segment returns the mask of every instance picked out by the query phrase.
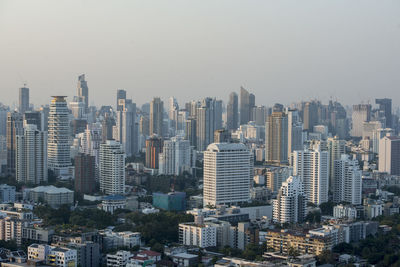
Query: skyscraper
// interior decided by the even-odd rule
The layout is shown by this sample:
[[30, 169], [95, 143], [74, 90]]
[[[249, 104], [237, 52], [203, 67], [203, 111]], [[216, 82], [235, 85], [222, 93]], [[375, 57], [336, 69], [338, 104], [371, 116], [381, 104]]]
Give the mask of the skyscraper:
[[88, 104], [89, 96], [89, 92], [87, 84], [87, 82], [85, 79], [85, 74], [83, 74], [78, 77], [77, 92], [78, 97], [82, 100], [80, 101], [83, 102], [85, 107], [85, 113], [88, 113], [88, 109], [89, 105]]
[[24, 126], [30, 124], [32, 124], [36, 125], [37, 129], [37, 130], [42, 131], [42, 119], [41, 112], [39, 111], [26, 111], [23, 115], [24, 122], [23, 120], [23, 122]]
[[244, 144], [230, 143], [214, 143], [209, 145], [204, 153], [204, 175], [203, 198], [204, 206], [211, 205], [215, 206], [222, 204], [235, 204], [243, 202], [248, 202], [250, 199], [250, 175], [252, 168], [251, 154]]
[[247, 124], [251, 119], [251, 113], [252, 109], [255, 105], [255, 95], [250, 93], [245, 89], [241, 86], [240, 93], [240, 125]]
[[158, 169], [159, 167], [159, 155], [162, 151], [163, 143], [162, 138], [158, 137], [157, 135], [153, 135], [153, 136], [146, 140], [146, 145], [145, 166], [148, 168], [154, 169]]
[[307, 102], [304, 107], [303, 114], [304, 131], [305, 130], [311, 132], [313, 131], [313, 127], [318, 124], [318, 107], [317, 102], [313, 101], [309, 102]]
[[252, 115], [251, 117], [253, 121], [254, 121], [256, 125], [260, 126], [264, 126], [266, 121], [266, 117], [267, 111], [265, 106], [254, 106], [252, 109]]
[[376, 99], [376, 104], [380, 105], [379, 106], [379, 110], [383, 111], [386, 119], [386, 128], [392, 128], [393, 121], [392, 116], [392, 99], [384, 98], [382, 99]]
[[96, 179], [96, 170], [95, 157], [84, 153], [80, 153], [74, 158], [75, 168], [75, 172], [74, 187], [75, 191], [86, 194], [90, 194], [95, 192], [96, 182], [95, 177]]
[[279, 164], [288, 162], [288, 122], [286, 114], [282, 112], [273, 112], [267, 119], [265, 132], [266, 134], [265, 141], [266, 157], [266, 161], [273, 164]]
[[120, 105], [120, 101], [121, 99], [126, 100], [126, 91], [122, 89], [118, 89], [117, 92], [117, 111], [119, 111], [123, 109], [122, 105]]
[[291, 176], [284, 182], [279, 190], [276, 200], [273, 200], [273, 221], [279, 223], [296, 223], [301, 222], [305, 219], [306, 211], [306, 205], [307, 203], [302, 182], [299, 178], [295, 176]]
[[229, 100], [227, 106], [227, 129], [230, 130], [236, 130], [238, 127], [238, 121], [239, 116], [238, 111], [238, 95], [234, 92], [232, 92], [229, 96]]
[[206, 149], [209, 144], [213, 143], [214, 135], [214, 131], [218, 129], [222, 120], [222, 111], [221, 107], [222, 103], [218, 100], [210, 98], [205, 98], [202, 102], [200, 107], [197, 108], [196, 117], [196, 134], [197, 144], [196, 146], [197, 150], [202, 151]]
[[345, 146], [346, 142], [345, 140], [341, 140], [336, 136], [327, 139], [327, 146], [329, 154], [330, 167], [329, 176], [329, 185], [332, 192], [335, 192], [335, 183], [336, 185], [335, 176], [335, 168], [334, 164], [336, 160], [340, 160], [342, 156], [342, 154], [345, 154]]
[[191, 146], [195, 147], [195, 149], [197, 144], [196, 129], [196, 118], [194, 117], [190, 117], [186, 120], [185, 135], [185, 139], [188, 140], [189, 140]]
[[340, 158], [334, 161], [334, 181], [333, 200], [338, 203], [343, 201], [355, 205], [360, 205], [362, 198], [362, 172], [359, 168], [357, 160], [350, 160], [348, 155], [343, 154]]
[[113, 126], [115, 126], [115, 121], [110, 115], [106, 114], [104, 119], [102, 123], [102, 140], [103, 144], [106, 140], [111, 140], [113, 136], [112, 137], [113, 130]]
[[159, 174], [168, 175], [174, 175], [178, 176], [186, 172], [192, 174], [192, 168], [194, 165], [192, 156], [193, 152], [190, 146], [190, 142], [179, 137], [174, 137], [169, 140], [165, 140], [163, 144], [163, 148], [161, 153], [159, 153]]
[[7, 150], [7, 173], [10, 175], [15, 175], [16, 161], [15, 163], [16, 157], [16, 136], [19, 135], [23, 134], [23, 117], [20, 113], [16, 112], [9, 112], [7, 115], [7, 125], [6, 129], [7, 131], [6, 135], [7, 143], [6, 142]]
[[288, 125], [288, 157], [290, 157], [292, 152], [296, 150], [302, 150], [303, 148], [303, 124], [300, 120], [299, 114], [297, 110], [295, 109], [288, 109], [287, 111]]
[[131, 102], [133, 100], [128, 100], [120, 99], [120, 105], [121, 107], [119, 111], [117, 111], [117, 118], [116, 125], [117, 133], [116, 140], [121, 143], [127, 156], [135, 155], [138, 151], [138, 138], [137, 134], [135, 130], [136, 114], [136, 104]]
[[356, 137], [361, 137], [362, 135], [363, 127], [363, 123], [365, 122], [369, 122], [371, 117], [371, 105], [369, 104], [359, 104], [357, 105], [353, 105], [352, 120], [352, 125], [351, 136]]
[[125, 190], [125, 154], [120, 143], [114, 140], [107, 140], [106, 142], [100, 145], [99, 177], [100, 185], [100, 191], [108, 195], [120, 194], [124, 194]]
[[396, 136], [385, 136], [380, 140], [379, 145], [379, 161], [378, 166], [380, 172], [386, 172], [392, 175], [400, 175], [400, 137]]
[[293, 151], [293, 175], [299, 177], [303, 183], [308, 202], [312, 202], [316, 205], [320, 205], [320, 204], [328, 201], [329, 179], [329, 155], [327, 151], [314, 150], [306, 150], [302, 151]]
[[47, 182], [48, 178], [47, 161], [47, 132], [39, 131], [36, 125], [32, 124], [25, 125], [23, 134], [16, 136], [16, 180], [21, 183], [35, 184], [39, 184], [42, 182]]
[[50, 109], [48, 120], [48, 165], [49, 169], [53, 170], [57, 176], [67, 177], [71, 177], [71, 165], [70, 152], [69, 133], [70, 129], [69, 120], [69, 112], [65, 98], [65, 96], [53, 96], [53, 99], [51, 100]]
[[29, 110], [29, 88], [25, 87], [21, 87], [20, 89], [19, 87], [19, 112], [22, 114]]
[[160, 135], [158, 136], [163, 137], [163, 112], [164, 114], [163, 102], [160, 98], [156, 97], [151, 101], [150, 106], [150, 135], [155, 134]]

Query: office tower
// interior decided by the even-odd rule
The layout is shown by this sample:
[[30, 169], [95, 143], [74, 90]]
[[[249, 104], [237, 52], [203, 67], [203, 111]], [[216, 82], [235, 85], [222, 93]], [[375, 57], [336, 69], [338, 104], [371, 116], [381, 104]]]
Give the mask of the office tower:
[[231, 142], [231, 135], [229, 131], [225, 129], [218, 129], [220, 130], [215, 130], [214, 135], [214, 143], [227, 143]]
[[304, 107], [303, 114], [304, 131], [305, 130], [310, 132], [313, 131], [313, 127], [318, 124], [318, 103], [314, 101], [310, 101], [312, 102], [307, 102]]
[[75, 168], [75, 175], [74, 186], [75, 192], [86, 194], [90, 194], [95, 192], [96, 184], [96, 160], [94, 156], [82, 153], [80, 153], [74, 158]]
[[342, 154], [340, 159], [334, 160], [334, 181], [335, 181], [333, 189], [333, 200], [338, 203], [343, 201], [354, 205], [360, 205], [362, 198], [362, 172], [359, 168], [357, 160], [350, 160], [348, 155]]
[[288, 109], [286, 113], [287, 113], [288, 123], [288, 157], [290, 157], [291, 153], [296, 150], [302, 150], [303, 148], [303, 124], [300, 120], [298, 110], [294, 109]]
[[195, 149], [197, 144], [196, 123], [197, 123], [195, 117], [188, 117], [187, 121], [186, 119], [185, 135], [185, 139], [188, 140], [189, 140], [191, 147], [192, 145]]
[[122, 146], [118, 141], [112, 140], [107, 140], [106, 142], [100, 145], [99, 175], [100, 187], [100, 191], [108, 195], [120, 194], [124, 194], [125, 190], [125, 154], [123, 150]]
[[279, 190], [276, 200], [273, 200], [273, 221], [277, 223], [301, 223], [305, 219], [306, 213], [306, 205], [307, 203], [302, 182], [299, 178], [295, 176], [291, 176], [284, 182]]
[[18, 111], [22, 114], [29, 110], [29, 88], [24, 87], [20, 87], [22, 88], [19, 88], [19, 109]]
[[346, 141], [344, 140], [340, 140], [338, 136], [335, 136], [335, 137], [327, 139], [327, 149], [329, 154], [329, 158], [330, 164], [329, 163], [330, 168], [329, 173], [329, 184], [330, 188], [334, 193], [335, 181], [335, 167], [334, 165], [335, 161], [341, 159], [342, 155], [346, 153], [345, 149]]
[[126, 91], [122, 89], [118, 89], [117, 92], [117, 111], [119, 111], [123, 109], [122, 105], [120, 105], [120, 100], [126, 100]]
[[204, 153], [204, 159], [203, 198], [204, 206], [210, 205], [214, 206], [224, 204], [235, 204], [243, 202], [248, 202], [250, 199], [250, 174], [252, 170], [252, 155], [244, 144], [238, 143], [214, 143], [209, 145], [207, 149]]
[[197, 115], [197, 107], [198, 109], [201, 105], [202, 104], [198, 101], [192, 101], [188, 103], [186, 103], [187, 109], [189, 113], [189, 116], [194, 117], [198, 116]]
[[164, 175], [175, 175], [177, 176], [182, 174], [185, 172], [192, 174], [194, 165], [193, 158], [192, 156], [193, 152], [189, 141], [184, 139], [180, 137], [174, 137], [169, 140], [165, 140], [163, 144], [163, 148], [161, 153], [159, 153], [159, 174]]
[[141, 116], [140, 121], [140, 133], [145, 137], [150, 135], [150, 121], [148, 117], [146, 116]]
[[70, 132], [73, 138], [76, 134], [83, 133], [85, 131], [88, 124], [87, 120], [81, 119], [73, 119], [71, 122], [71, 132]]
[[251, 113], [252, 109], [255, 105], [255, 96], [242, 87], [241, 86], [240, 93], [240, 125], [247, 124], [250, 120], [251, 122]]
[[16, 159], [16, 137], [17, 135], [21, 135], [23, 132], [23, 117], [20, 113], [16, 112], [9, 112], [7, 116], [7, 127], [6, 125], [7, 132], [6, 136], [7, 142], [7, 173], [10, 175], [15, 175]]
[[390, 128], [385, 128], [387, 129], [378, 129], [373, 132], [372, 141], [372, 152], [377, 153], [379, 153], [379, 143], [381, 139], [385, 136], [393, 136], [395, 135], [395, 131], [394, 130]]
[[121, 99], [119, 105], [120, 103], [120, 109], [117, 113], [117, 119], [116, 123], [117, 135], [115, 139], [121, 143], [123, 147], [124, 151], [128, 157], [137, 153], [138, 151], [137, 143], [138, 137], [135, 130], [136, 112], [136, 104], [131, 102], [133, 100], [127, 100]]
[[202, 102], [200, 107], [197, 108], [196, 123], [196, 135], [197, 143], [196, 148], [200, 151], [204, 151], [209, 144], [213, 143], [214, 131], [218, 129], [219, 124], [222, 120], [222, 110], [220, 109], [222, 102], [215, 99], [209, 98], [205, 98]]
[[169, 128], [174, 130], [175, 131], [177, 127], [178, 114], [179, 110], [179, 106], [177, 101], [176, 98], [172, 97], [170, 97], [168, 103], [168, 110], [169, 124], [170, 122]]
[[37, 129], [37, 130], [42, 131], [42, 119], [41, 112], [39, 111], [28, 111], [23, 114], [23, 125], [33, 124], [36, 125]]
[[162, 151], [163, 143], [162, 138], [159, 137], [155, 135], [146, 140], [146, 145], [145, 166], [148, 168], [154, 169], [158, 169], [159, 167], [159, 155]]
[[357, 105], [353, 105], [352, 120], [352, 125], [351, 136], [356, 137], [361, 137], [362, 135], [363, 127], [363, 123], [365, 122], [369, 122], [371, 117], [371, 105], [369, 104], [359, 104]]
[[392, 99], [384, 98], [382, 99], [376, 99], [375, 101], [379, 106], [379, 110], [383, 112], [386, 119], [386, 128], [391, 128], [393, 127], [392, 110]]
[[186, 126], [186, 121], [188, 117], [188, 112], [185, 110], [180, 110], [182, 111], [178, 111], [178, 113], [176, 129], [179, 134], [183, 134], [185, 132]]
[[163, 113], [164, 109], [163, 106], [163, 102], [160, 98], [156, 97], [155, 97], [150, 104], [150, 135], [156, 134], [160, 136], [161, 138], [163, 135]]
[[4, 136], [5, 138], [7, 131], [7, 115], [9, 111], [9, 109], [7, 107], [3, 106], [0, 105], [0, 136]]
[[239, 118], [238, 107], [238, 95], [234, 92], [232, 92], [229, 96], [229, 100], [227, 106], [227, 129], [230, 130], [236, 130], [238, 127]]
[[265, 169], [264, 175], [265, 177], [265, 183], [267, 188], [272, 192], [278, 192], [278, 191], [282, 185], [282, 183], [286, 181], [292, 174], [292, 168], [290, 167], [284, 166], [286, 167], [278, 166], [273, 166]]
[[90, 155], [95, 157], [95, 159], [96, 167], [99, 163], [99, 155], [100, 145], [102, 142], [102, 128], [100, 124], [96, 123], [92, 124], [88, 124], [87, 127], [83, 133], [83, 137], [81, 141], [81, 151], [85, 154]]
[[48, 131], [48, 119], [50, 110], [49, 106], [45, 106], [45, 107], [42, 106], [39, 110], [39, 111], [41, 115], [41, 123], [42, 129], [40, 130], [47, 131]]
[[113, 135], [112, 134], [113, 130], [113, 126], [117, 125], [116, 124], [114, 119], [109, 114], [105, 114], [104, 121], [103, 119], [102, 126], [102, 141], [103, 143], [107, 141], [105, 140], [109, 140], [113, 139]]
[[69, 103], [69, 105], [71, 112], [75, 119], [79, 119], [84, 118], [86, 113], [88, 113], [88, 109], [86, 109], [85, 102], [79, 97], [77, 97], [75, 96], [72, 102]]
[[48, 180], [47, 157], [47, 132], [45, 132], [38, 130], [36, 125], [32, 124], [27, 124], [24, 128], [23, 134], [16, 136], [16, 179], [19, 183], [34, 184], [39, 184]]
[[50, 106], [50, 110], [48, 120], [48, 165], [49, 169], [53, 170], [57, 176], [70, 176], [71, 166], [70, 150], [69, 135], [70, 128], [69, 119], [69, 112], [65, 98], [65, 96], [53, 96]]
[[299, 177], [302, 181], [307, 198], [307, 201], [315, 204], [316, 205], [320, 205], [320, 204], [328, 201], [329, 179], [329, 155], [327, 151], [315, 150], [306, 150], [302, 151], [293, 151], [293, 175]]
[[266, 123], [265, 136], [266, 162], [275, 164], [288, 163], [288, 119], [285, 113], [281, 112], [273, 112], [268, 118]]
[[84, 112], [87, 113], [88, 113], [88, 107], [89, 100], [88, 96], [89, 92], [87, 84], [87, 82], [85, 79], [85, 74], [83, 74], [78, 77], [77, 90], [77, 94], [80, 101], [84, 103]]
[[392, 175], [400, 175], [400, 137], [396, 136], [385, 136], [380, 140], [379, 145], [379, 161], [378, 165], [379, 169], [379, 172], [385, 172]]
[[371, 121], [367, 122], [363, 122], [363, 128], [362, 135], [362, 139], [371, 139], [372, 141], [374, 131], [375, 131], [382, 128], [382, 123], [379, 121]]
[[266, 113], [267, 115], [266, 107], [264, 106], [256, 106], [252, 108], [252, 117], [251, 115], [252, 121], [254, 121], [257, 126], [264, 126], [266, 121]]

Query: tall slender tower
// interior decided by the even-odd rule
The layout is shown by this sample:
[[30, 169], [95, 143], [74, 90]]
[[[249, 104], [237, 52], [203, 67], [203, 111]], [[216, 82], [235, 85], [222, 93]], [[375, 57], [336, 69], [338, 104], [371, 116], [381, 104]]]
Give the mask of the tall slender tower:
[[20, 89], [19, 87], [19, 112], [22, 114], [29, 110], [29, 88], [25, 87], [21, 87]]
[[120, 101], [121, 99], [126, 100], [126, 91], [122, 89], [118, 89], [117, 92], [117, 111], [119, 111], [123, 109], [122, 105], [120, 105]]
[[360, 205], [362, 200], [362, 172], [359, 168], [357, 160], [350, 160], [348, 155], [343, 154], [340, 158], [334, 161], [334, 171], [335, 181], [333, 193], [333, 200], [336, 202], [340, 202], [344, 201], [354, 205]]
[[275, 164], [288, 163], [288, 122], [286, 114], [282, 112], [273, 112], [268, 118], [267, 120], [265, 134], [266, 132], [266, 141], [265, 145], [266, 151], [266, 161]]
[[83, 74], [78, 77], [77, 94], [78, 96], [85, 105], [85, 113], [88, 113], [88, 102], [89, 98], [88, 97], [89, 92], [87, 84], [87, 82], [85, 79], [85, 74]]
[[163, 106], [163, 102], [160, 98], [156, 97], [151, 101], [150, 106], [150, 135], [156, 134], [160, 136], [161, 138], [163, 135], [163, 113], [164, 109]]
[[252, 109], [255, 105], [255, 95], [250, 93], [245, 89], [241, 86], [240, 93], [240, 125], [247, 124], [251, 119], [251, 115]]
[[7, 173], [10, 175], [15, 175], [16, 161], [15, 162], [16, 156], [16, 136], [19, 135], [23, 134], [23, 115], [17, 112], [9, 112], [7, 115], [6, 137], [7, 141]]
[[48, 165], [49, 169], [53, 170], [57, 176], [70, 176], [70, 170], [71, 164], [70, 153], [69, 130], [70, 130], [69, 121], [69, 112], [66, 100], [65, 101], [66, 96], [53, 96], [50, 106], [50, 110], [48, 120]]
[[238, 95], [234, 92], [232, 92], [229, 96], [229, 100], [227, 106], [227, 129], [230, 130], [236, 130], [238, 126], [238, 116], [239, 118], [238, 109]]
[[117, 123], [116, 121], [117, 136], [116, 140], [121, 143], [127, 156], [130, 156], [137, 153], [138, 149], [137, 148], [137, 135], [135, 130], [136, 112], [136, 104], [131, 101], [133, 100], [125, 100], [121, 99], [119, 104], [123, 106], [121, 110], [117, 111]]
[[100, 157], [99, 170], [100, 190], [104, 193], [109, 195], [120, 194], [124, 194], [125, 188], [125, 154], [120, 143], [116, 141], [112, 140], [107, 140], [106, 142], [100, 145]]

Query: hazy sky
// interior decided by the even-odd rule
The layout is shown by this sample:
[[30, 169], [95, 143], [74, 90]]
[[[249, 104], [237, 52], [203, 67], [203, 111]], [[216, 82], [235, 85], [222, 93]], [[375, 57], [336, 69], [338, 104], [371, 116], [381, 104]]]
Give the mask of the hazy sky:
[[116, 88], [126, 89], [134, 102], [141, 104], [150, 100], [154, 96], [160, 96], [165, 100], [170, 96], [176, 96], [180, 102], [212, 95], [227, 101], [229, 92], [238, 91], [241, 84], [255, 94], [257, 104], [289, 103], [293, 101], [317, 98], [327, 102], [332, 96], [346, 104], [371, 100], [377, 97], [392, 97], [395, 104], [400, 105], [400, 1], [378, 0], [257, 0], [181, 0], [104, 1], [46, 0], [0, 0], [0, 102], [11, 104], [18, 101], [18, 89], [26, 81], [31, 90], [31, 102], [37, 104], [48, 104], [52, 94], [68, 95], [70, 101], [75, 94], [78, 75], [85, 72], [90, 92], [89, 101], [98, 105], [115, 104]]

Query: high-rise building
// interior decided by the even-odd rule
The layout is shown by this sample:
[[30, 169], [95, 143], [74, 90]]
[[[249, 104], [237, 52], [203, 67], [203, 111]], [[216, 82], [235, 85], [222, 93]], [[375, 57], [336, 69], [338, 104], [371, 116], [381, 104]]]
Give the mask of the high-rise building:
[[248, 202], [250, 199], [250, 175], [252, 168], [252, 155], [244, 144], [236, 143], [214, 143], [209, 145], [207, 149], [204, 153], [204, 177], [203, 196], [204, 206], [211, 205], [215, 206], [222, 204], [234, 204], [244, 202]]
[[245, 89], [241, 86], [240, 93], [240, 125], [247, 124], [250, 120], [251, 122], [251, 113], [252, 109], [255, 105], [255, 95], [250, 93]]
[[75, 96], [73, 101], [69, 103], [69, 105], [71, 112], [75, 119], [80, 119], [84, 118], [87, 112], [87, 110], [85, 106], [85, 103], [82, 98], [78, 97]]
[[85, 113], [88, 113], [88, 109], [89, 105], [88, 106], [89, 101], [87, 100], [89, 100], [88, 95], [89, 97], [89, 92], [87, 84], [87, 82], [85, 79], [85, 74], [83, 74], [78, 77], [77, 92], [77, 94], [81, 101], [82, 102], [84, 103], [84, 107]]
[[375, 101], [379, 106], [379, 110], [383, 112], [385, 116], [386, 120], [386, 128], [391, 128], [393, 127], [392, 110], [392, 99], [384, 98], [382, 99], [376, 99]]
[[196, 120], [196, 118], [194, 117], [190, 117], [186, 120], [185, 135], [185, 139], [188, 140], [189, 140], [191, 146], [195, 147], [196, 149], [197, 141]]
[[346, 141], [344, 140], [340, 140], [338, 136], [334, 136], [336, 137], [331, 137], [327, 139], [327, 147], [329, 154], [330, 167], [329, 174], [329, 184], [330, 188], [334, 193], [335, 189], [335, 167], [334, 165], [335, 161], [341, 159], [342, 154], [345, 154], [345, 147]]
[[234, 92], [232, 92], [229, 96], [229, 100], [227, 106], [227, 129], [230, 130], [236, 130], [238, 127], [239, 118], [238, 107], [238, 95]]
[[155, 135], [154, 135], [147, 139], [146, 142], [146, 148], [145, 163], [146, 168], [157, 169], [159, 168], [159, 155], [162, 151], [163, 143], [163, 139]]
[[118, 111], [122, 110], [123, 106], [121, 105], [120, 104], [120, 100], [126, 100], [126, 91], [122, 89], [118, 89], [117, 92], [117, 111]]
[[48, 120], [48, 165], [49, 169], [53, 170], [57, 176], [67, 177], [71, 177], [71, 165], [70, 150], [69, 133], [70, 129], [69, 118], [69, 112], [65, 98], [65, 96], [53, 96], [50, 106], [50, 110]]
[[348, 155], [342, 154], [340, 159], [334, 160], [334, 179], [333, 200], [338, 203], [343, 201], [355, 205], [360, 205], [362, 198], [362, 172], [359, 168], [357, 160], [350, 160]]
[[267, 115], [267, 111], [265, 106], [254, 106], [252, 109], [252, 114], [251, 118], [253, 122], [254, 121], [257, 126], [264, 126], [266, 121]]
[[98, 123], [94, 123], [92, 124], [88, 124], [85, 130], [82, 134], [81, 147], [81, 151], [85, 154], [90, 155], [95, 157], [95, 161], [97, 167], [99, 163], [99, 155], [100, 145], [102, 142], [102, 128], [100, 124]]
[[273, 192], [278, 192], [283, 182], [287, 180], [292, 174], [292, 168], [287, 166], [272, 166], [265, 169], [265, 174], [264, 172], [266, 187]]
[[379, 143], [381, 139], [385, 136], [393, 136], [395, 135], [395, 131], [393, 129], [389, 128], [384, 128], [386, 129], [378, 129], [373, 132], [372, 137], [372, 152], [379, 154]]
[[274, 222], [281, 223], [296, 223], [301, 222], [305, 219], [306, 211], [306, 205], [307, 203], [302, 182], [299, 178], [295, 176], [291, 176], [284, 182], [279, 190], [276, 200], [273, 200], [273, 218]]
[[195, 161], [193, 157], [194, 154], [190, 144], [189, 140], [184, 140], [178, 136], [172, 138], [169, 140], [165, 140], [163, 144], [163, 148], [161, 153], [159, 153], [159, 174], [168, 175], [175, 175], [177, 176], [182, 174], [185, 172], [192, 174]]
[[150, 135], [151, 135], [155, 134], [160, 136], [161, 138], [163, 135], [163, 112], [164, 114], [163, 102], [160, 98], [156, 97], [151, 101], [150, 106]]
[[378, 166], [380, 172], [386, 172], [392, 175], [400, 175], [400, 137], [396, 136], [385, 136], [380, 140], [379, 145], [379, 161]]
[[4, 136], [4, 138], [7, 134], [7, 115], [9, 111], [8, 107], [2, 106], [0, 104], [0, 136]]
[[307, 201], [315, 204], [316, 205], [320, 205], [320, 204], [328, 201], [329, 179], [329, 155], [327, 151], [314, 150], [306, 150], [302, 151], [293, 151], [293, 175], [299, 177], [302, 181], [307, 198]]
[[29, 88], [25, 87], [21, 87], [20, 89], [19, 87], [19, 109], [18, 111], [22, 114], [29, 110]]
[[96, 183], [96, 166], [95, 157], [84, 153], [80, 153], [74, 158], [75, 168], [75, 172], [74, 187], [76, 192], [87, 194], [95, 193]]
[[110, 115], [106, 114], [104, 119], [102, 123], [102, 141], [103, 143], [107, 141], [105, 140], [109, 140], [113, 139], [113, 126], [115, 126], [115, 121]]
[[229, 131], [225, 129], [219, 129], [214, 131], [214, 142], [217, 143], [227, 143], [231, 142], [231, 135]]
[[100, 187], [100, 191], [108, 195], [124, 194], [125, 190], [125, 154], [123, 150], [122, 146], [118, 141], [112, 140], [107, 140], [106, 142], [100, 145], [99, 175]]
[[369, 122], [371, 118], [371, 105], [369, 104], [359, 104], [357, 105], [353, 105], [352, 120], [352, 125], [351, 136], [356, 137], [361, 137], [362, 135], [363, 127], [363, 123], [365, 122]]
[[39, 111], [26, 111], [23, 115], [23, 125], [33, 124], [37, 126], [37, 130], [41, 131], [43, 130], [42, 123], [41, 112]]
[[131, 102], [133, 100], [127, 100], [121, 99], [119, 103], [121, 107], [119, 111], [117, 111], [117, 116], [116, 127], [117, 133], [116, 140], [121, 143], [127, 156], [135, 155], [138, 151], [138, 138], [137, 134], [135, 130], [136, 112], [136, 104]]
[[205, 98], [202, 102], [200, 107], [197, 108], [196, 121], [196, 135], [197, 143], [196, 148], [200, 151], [204, 151], [209, 144], [213, 143], [214, 135], [214, 131], [222, 127], [218, 128], [222, 121], [222, 102], [215, 99], [209, 98]]
[[290, 157], [291, 153], [296, 150], [302, 150], [303, 148], [303, 124], [300, 120], [299, 114], [297, 110], [295, 109], [288, 109], [286, 113], [287, 113], [288, 123], [288, 157]]
[[307, 102], [304, 107], [303, 114], [304, 130], [309, 131], [309, 132], [313, 131], [313, 127], [318, 124], [318, 106], [317, 102], [313, 101], [309, 102]]
[[268, 118], [266, 123], [265, 136], [266, 161], [273, 164], [279, 164], [288, 162], [288, 119], [285, 113], [281, 112], [273, 112]]
[[23, 134], [23, 117], [20, 113], [16, 112], [9, 112], [7, 115], [7, 125], [6, 129], [7, 131], [6, 135], [7, 143], [6, 142], [7, 150], [7, 173], [10, 175], [15, 175], [16, 162], [16, 136], [19, 135]]
[[47, 132], [39, 131], [36, 125], [32, 124], [25, 125], [23, 134], [16, 136], [16, 180], [21, 183], [34, 184], [39, 184], [48, 180], [47, 157]]
[[145, 137], [150, 135], [150, 122], [148, 117], [146, 116], [141, 116], [140, 119], [140, 133]]

